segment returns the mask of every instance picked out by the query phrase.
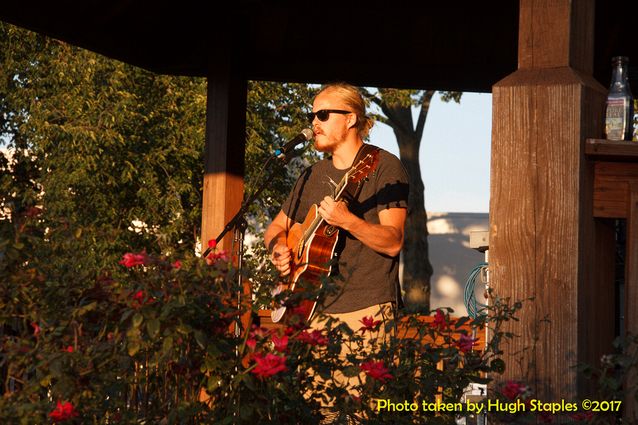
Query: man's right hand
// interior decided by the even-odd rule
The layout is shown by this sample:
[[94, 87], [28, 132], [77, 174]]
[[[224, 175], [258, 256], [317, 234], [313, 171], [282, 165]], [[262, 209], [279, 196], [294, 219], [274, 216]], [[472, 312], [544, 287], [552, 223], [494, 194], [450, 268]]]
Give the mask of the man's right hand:
[[291, 250], [285, 245], [280, 243], [276, 243], [273, 247], [271, 255], [271, 261], [273, 265], [277, 268], [282, 276], [285, 276], [289, 274], [291, 270]]

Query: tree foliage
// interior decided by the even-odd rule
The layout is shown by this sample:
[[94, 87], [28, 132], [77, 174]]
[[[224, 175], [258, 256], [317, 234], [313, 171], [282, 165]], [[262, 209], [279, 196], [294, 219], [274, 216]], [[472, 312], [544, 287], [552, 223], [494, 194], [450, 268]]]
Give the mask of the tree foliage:
[[302, 155], [294, 156], [287, 165], [280, 161], [270, 162], [264, 170], [264, 164], [273, 154], [275, 149], [299, 133], [307, 122], [305, 114], [308, 110], [310, 101], [317, 90], [306, 84], [250, 81], [247, 102], [246, 184], [245, 189], [248, 195], [256, 190], [264, 177], [273, 174], [274, 178], [250, 210], [256, 223], [266, 223], [277, 214], [285, 197], [302, 170], [318, 157], [313, 149], [305, 149]]
[[2, 202], [18, 212], [37, 206], [44, 208], [41, 217], [43, 229], [51, 219], [62, 219], [87, 242], [86, 254], [92, 253], [97, 262], [102, 258], [112, 259], [128, 247], [143, 247], [159, 251], [193, 249], [196, 230], [193, 223], [199, 223], [203, 167], [200, 153], [203, 148], [205, 113], [205, 81], [201, 79], [161, 76], [25, 31], [3, 24], [0, 42], [3, 53], [0, 86], [3, 119], [2, 132], [12, 157], [3, 170], [12, 174], [11, 188], [4, 187]]
[[[0, 24], [0, 134], [11, 155], [2, 156], [3, 186], [1, 202], [20, 212], [36, 205], [42, 207], [41, 224], [46, 229], [48, 220], [61, 217], [87, 241], [87, 250], [97, 261], [112, 260], [124, 250], [133, 248], [159, 252], [193, 250], [200, 232], [206, 97], [206, 79], [159, 75], [5, 24]], [[263, 171], [263, 165], [278, 146], [301, 130], [313, 90], [308, 85], [250, 82], [247, 103], [246, 192], [254, 191], [266, 172], [274, 174], [272, 182], [251, 208], [251, 223], [257, 228], [275, 214], [310, 153], [293, 159], [286, 167], [279, 161]]]

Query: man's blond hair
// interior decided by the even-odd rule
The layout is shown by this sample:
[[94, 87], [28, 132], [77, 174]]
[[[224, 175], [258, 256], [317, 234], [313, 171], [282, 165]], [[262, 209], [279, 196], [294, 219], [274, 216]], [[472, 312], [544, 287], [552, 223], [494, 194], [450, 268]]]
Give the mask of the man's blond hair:
[[339, 96], [357, 116], [357, 127], [358, 135], [363, 139], [367, 138], [370, 130], [374, 124], [374, 120], [366, 115], [366, 105], [360, 90], [356, 87], [350, 84], [343, 82], [334, 82], [322, 86], [318, 94], [325, 92], [330, 92]]

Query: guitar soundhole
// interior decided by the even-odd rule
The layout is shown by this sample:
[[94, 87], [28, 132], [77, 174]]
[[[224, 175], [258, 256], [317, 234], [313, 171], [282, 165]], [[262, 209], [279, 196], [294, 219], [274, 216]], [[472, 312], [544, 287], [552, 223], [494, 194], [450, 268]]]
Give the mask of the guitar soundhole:
[[328, 237], [332, 236], [336, 231], [338, 229], [334, 226], [330, 225], [326, 227], [324, 231], [324, 235]]

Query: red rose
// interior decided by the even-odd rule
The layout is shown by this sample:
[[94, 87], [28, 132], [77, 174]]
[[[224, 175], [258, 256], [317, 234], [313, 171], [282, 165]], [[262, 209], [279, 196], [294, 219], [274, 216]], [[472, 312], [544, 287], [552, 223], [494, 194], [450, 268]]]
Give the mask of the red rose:
[[521, 395], [527, 390], [527, 386], [517, 382], [509, 380], [511, 381], [507, 381], [501, 392], [505, 397], [511, 400], [515, 399]]
[[580, 412], [574, 413], [569, 415], [570, 418], [577, 421], [590, 421], [594, 418], [594, 414], [591, 410], [586, 412]]
[[367, 331], [371, 332], [376, 331], [378, 331], [381, 320], [374, 320], [372, 316], [367, 316], [363, 318], [359, 321], [364, 325], [358, 330], [363, 333]]
[[256, 348], [257, 342], [254, 338], [248, 338], [246, 341], [246, 346], [248, 346], [252, 352]]
[[280, 356], [270, 353], [263, 357], [262, 353], [258, 353], [253, 356], [256, 366], [250, 371], [261, 379], [266, 378], [288, 369], [285, 364], [286, 358], [284, 355]]
[[285, 336], [279, 337], [273, 334], [272, 339], [272, 341], [274, 345], [275, 350], [281, 352], [286, 352], [288, 347], [287, 348], [288, 345], [289, 337], [284, 335]]
[[442, 311], [437, 309], [434, 316], [434, 320], [432, 322], [430, 326], [440, 331], [448, 327], [448, 323], [446, 319], [445, 315]]
[[464, 353], [466, 353], [472, 350], [473, 346], [475, 345], [478, 340], [478, 338], [473, 338], [467, 335], [463, 334], [464, 335], [461, 335], [458, 342], [457, 343], [458, 349]]
[[49, 417], [55, 422], [62, 422], [73, 418], [78, 416], [78, 413], [70, 402], [62, 402], [58, 401], [56, 407], [53, 411], [49, 413]]
[[214, 262], [219, 260], [224, 261], [228, 261], [229, 258], [226, 250], [221, 250], [223, 251], [216, 252], [212, 252], [206, 257], [212, 262]]
[[42, 213], [42, 209], [38, 207], [34, 206], [30, 206], [25, 212], [24, 215], [31, 218], [36, 217]]
[[125, 253], [119, 263], [120, 264], [126, 267], [133, 267], [139, 265], [146, 265], [148, 262], [148, 257], [145, 251], [138, 253]]
[[[146, 304], [150, 304], [154, 302], [155, 298], [151, 296], [150, 295], [147, 299], [145, 291], [141, 290], [139, 290], [133, 294], [131, 298], [132, 298], [132, 302], [131, 306], [136, 309], [140, 308], [142, 305]], [[146, 303], [145, 301], [146, 298]]]
[[368, 361], [360, 365], [360, 369], [366, 373], [366, 374], [374, 379], [384, 382], [388, 379], [392, 379], [393, 377], [385, 366], [383, 361]]
[[320, 330], [313, 330], [312, 332], [302, 331], [297, 337], [298, 340], [304, 343], [314, 346], [324, 346], [328, 344], [328, 338], [322, 334]]
[[140, 303], [141, 304], [143, 303], [144, 297], [145, 296], [144, 291], [140, 290], [139, 289], [132, 297], [132, 299]]

